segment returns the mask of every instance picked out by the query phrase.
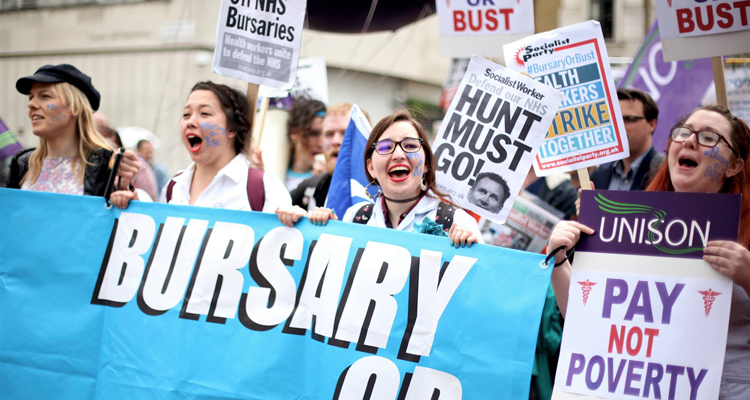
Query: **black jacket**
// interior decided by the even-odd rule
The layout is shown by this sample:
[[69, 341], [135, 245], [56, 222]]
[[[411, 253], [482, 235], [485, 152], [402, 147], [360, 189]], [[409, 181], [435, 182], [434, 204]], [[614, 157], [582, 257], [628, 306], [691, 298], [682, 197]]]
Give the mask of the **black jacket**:
[[[100, 148], [92, 150], [89, 154], [88, 159], [89, 164], [85, 166], [84, 185], [84, 195], [104, 196], [110, 172], [109, 163], [113, 153], [112, 151]], [[34, 148], [24, 150], [16, 154], [11, 161], [10, 174], [7, 188], [13, 188], [20, 189], [21, 185], [21, 181], [28, 170], [29, 159]]]
[[293, 205], [301, 207], [309, 211], [316, 207], [323, 207], [329, 190], [332, 178], [332, 174], [325, 172], [306, 179], [299, 184], [297, 188], [293, 189], [290, 193]]
[[[649, 180], [649, 173], [657, 169], [661, 164], [665, 158], [664, 154], [659, 153], [651, 146], [649, 150], [641, 163], [638, 170], [634, 171], [635, 175], [630, 190], [633, 191], [639, 191], [644, 190]], [[602, 165], [595, 171], [591, 175], [590, 179], [594, 184], [596, 189], [601, 190], [607, 190], [615, 168], [617, 161]]]

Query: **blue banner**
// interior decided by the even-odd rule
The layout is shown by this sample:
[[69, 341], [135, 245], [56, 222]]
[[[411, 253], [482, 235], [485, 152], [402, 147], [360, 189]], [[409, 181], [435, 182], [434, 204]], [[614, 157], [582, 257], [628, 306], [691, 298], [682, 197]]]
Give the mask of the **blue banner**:
[[320, 228], [302, 220], [294, 229], [282, 226], [275, 215], [162, 204], [133, 202], [127, 210], [107, 209], [102, 198], [0, 189], [0, 399], [25, 399], [316, 399], [431, 400], [437, 392], [440, 399], [527, 399], [539, 321], [552, 268], [541, 268], [542, 255], [480, 245], [454, 250], [446, 238], [336, 222]]

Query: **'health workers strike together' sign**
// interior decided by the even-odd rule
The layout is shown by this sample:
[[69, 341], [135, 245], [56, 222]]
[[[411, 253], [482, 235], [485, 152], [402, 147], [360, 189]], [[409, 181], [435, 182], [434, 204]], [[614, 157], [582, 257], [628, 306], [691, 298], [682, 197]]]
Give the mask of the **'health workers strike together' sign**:
[[296, 75], [306, 4], [306, 0], [222, 0], [220, 8], [212, 71], [216, 73], [240, 79], [255, 84], [261, 84], [280, 89], [289, 89]]
[[527, 73], [540, 82], [560, 90], [563, 96], [562, 103], [536, 158], [535, 169], [538, 176], [545, 176], [574, 170], [625, 158], [629, 155], [628, 144], [607, 54], [599, 23], [594, 20], [539, 34], [503, 46], [506, 63], [512, 69]]
[[740, 195], [650, 192], [583, 191], [580, 222], [594, 229], [595, 235], [583, 237], [577, 247], [568, 296], [567, 313], [553, 399], [572, 399], [563, 392], [615, 399], [717, 399], [719, 395], [733, 287], [731, 280], [715, 271], [703, 259], [703, 249], [710, 240], [737, 240], [740, 203]]
[[432, 146], [437, 164], [437, 182], [439, 189], [450, 195], [459, 206], [499, 223], [504, 222], [531, 166], [534, 157], [560, 103], [561, 95], [556, 90], [480, 57], [474, 55], [454, 97]]
[[127, 210], [106, 209], [102, 198], [0, 189], [0, 305], [0, 386], [3, 399], [115, 399], [153, 398], [168, 399], [313, 399], [432, 400], [485, 399], [527, 400], [539, 321], [552, 268], [540, 268], [543, 256], [482, 245], [453, 250], [447, 238], [332, 221], [323, 228], [302, 220], [293, 228], [282, 226], [275, 215], [195, 207], [133, 202]]

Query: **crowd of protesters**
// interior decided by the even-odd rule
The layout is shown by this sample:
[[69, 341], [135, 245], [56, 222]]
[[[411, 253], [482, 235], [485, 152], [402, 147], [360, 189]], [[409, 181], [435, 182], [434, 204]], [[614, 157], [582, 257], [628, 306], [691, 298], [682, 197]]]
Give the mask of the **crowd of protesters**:
[[[147, 140], [139, 141], [135, 151], [123, 150], [120, 136], [97, 111], [102, 100], [90, 77], [69, 64], [40, 67], [34, 74], [17, 80], [16, 89], [28, 98], [28, 112], [33, 134], [39, 137], [39, 147], [18, 152], [8, 163], [7, 187], [67, 194], [102, 196], [111, 193], [112, 204], [125, 209], [130, 201], [152, 200], [174, 204], [276, 213], [282, 223], [291, 227], [303, 216], [320, 225], [339, 218], [334, 211], [325, 207], [335, 165], [349, 120], [351, 104], [336, 104], [327, 108], [322, 102], [304, 99], [296, 101], [289, 117], [290, 159], [285, 183], [259, 169], [248, 157], [251, 129], [251, 108], [242, 92], [214, 82], [198, 82], [187, 95], [179, 125], [180, 138], [193, 163], [171, 178], [163, 165], [154, 161], [154, 145]], [[733, 280], [734, 289], [721, 398], [750, 398], [750, 250], [750, 129], [746, 123], [718, 104], [702, 107], [680, 121], [658, 121], [659, 109], [649, 94], [636, 90], [620, 89], [618, 95], [630, 149], [630, 157], [600, 166], [591, 172], [592, 188], [611, 190], [635, 190], [742, 194], [740, 241], [712, 241], [704, 250], [706, 262], [713, 268]], [[355, 204], [342, 217], [342, 221], [447, 237], [453, 247], [484, 243], [475, 219], [455, 205], [436, 185], [435, 162], [427, 132], [410, 111], [400, 110], [376, 123], [369, 137], [364, 158], [365, 172], [371, 184], [379, 189], [374, 201]], [[549, 398], [572, 269], [564, 251], [556, 255], [548, 308], [537, 352], [547, 352], [545, 357], [538, 356], [532, 398]], [[583, 234], [593, 234], [593, 229], [576, 222], [580, 185], [568, 174], [538, 178], [531, 169], [523, 187], [562, 213], [565, 219], [553, 231], [547, 252], [560, 247], [571, 250]], [[702, 177], [703, 166], [713, 163], [702, 150], [712, 148], [730, 162], [718, 180]], [[670, 131], [666, 156], [652, 147], [652, 137], [656, 131]], [[107, 187], [115, 155], [119, 152], [122, 158], [111, 188]]]

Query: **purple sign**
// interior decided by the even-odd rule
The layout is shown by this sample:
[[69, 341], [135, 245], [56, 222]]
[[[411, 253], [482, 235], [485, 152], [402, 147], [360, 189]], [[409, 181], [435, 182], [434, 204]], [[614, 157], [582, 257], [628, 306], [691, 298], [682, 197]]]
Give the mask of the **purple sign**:
[[669, 129], [683, 116], [691, 112], [700, 105], [701, 100], [713, 81], [711, 62], [708, 58], [692, 60], [665, 62], [661, 53], [662, 47], [660, 40], [658, 25], [656, 21], [651, 28], [625, 76], [621, 82], [619, 87], [639, 89], [650, 94], [659, 107], [659, 122], [653, 137], [653, 145], [656, 150], [665, 153]]
[[583, 237], [575, 248], [580, 251], [634, 255], [655, 256], [699, 259], [703, 257], [703, 249], [710, 240], [724, 240], [737, 241], [739, 228], [741, 198], [740, 194], [721, 194], [587, 190], [582, 192], [581, 211], [579, 222], [595, 230], [595, 234]]

